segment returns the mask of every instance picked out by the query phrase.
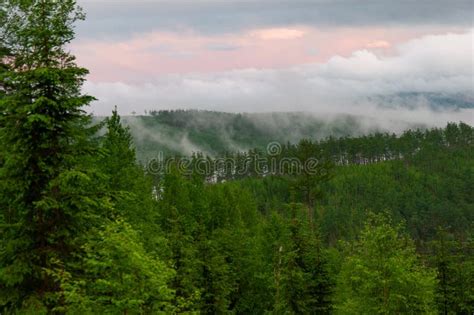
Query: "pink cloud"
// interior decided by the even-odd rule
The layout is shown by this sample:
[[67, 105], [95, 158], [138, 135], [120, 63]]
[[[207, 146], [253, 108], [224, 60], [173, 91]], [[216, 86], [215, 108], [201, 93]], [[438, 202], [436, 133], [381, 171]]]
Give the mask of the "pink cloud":
[[205, 73], [250, 68], [280, 68], [310, 63], [322, 63], [335, 56], [348, 57], [356, 50], [373, 49], [381, 53], [390, 53], [391, 47], [407, 40], [427, 34], [443, 33], [448, 30], [430, 29], [388, 28], [338, 28], [321, 30], [307, 27], [293, 27], [288, 28], [258, 29], [243, 33], [208, 36], [190, 31], [181, 33], [159, 32], [140, 34], [135, 37], [120, 41], [108, 41], [86, 40], [75, 42], [71, 48], [77, 57], [78, 63], [92, 71], [88, 79], [97, 82], [146, 82], [151, 78], [166, 74]]
[[390, 48], [391, 46], [392, 45], [388, 42], [383, 40], [376, 40], [371, 42], [366, 45], [367, 48]]
[[295, 39], [303, 37], [307, 32], [301, 29], [279, 28], [273, 28], [269, 29], [263, 29], [251, 32], [252, 35], [260, 39], [265, 40], [282, 40]]

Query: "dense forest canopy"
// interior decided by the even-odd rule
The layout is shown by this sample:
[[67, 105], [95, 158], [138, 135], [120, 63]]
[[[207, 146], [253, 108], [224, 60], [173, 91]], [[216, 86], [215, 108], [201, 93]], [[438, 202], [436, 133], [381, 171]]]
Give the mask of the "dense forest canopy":
[[[197, 151], [190, 156], [167, 154], [158, 163], [167, 163], [165, 168], [139, 163], [136, 152], [157, 149], [141, 147], [115, 109], [109, 117], [96, 122], [83, 109], [94, 98], [80, 93], [87, 70], [79, 67], [65, 47], [74, 37], [73, 23], [85, 17], [74, 1], [26, 1], [10, 0], [1, 2], [0, 19], [0, 145], [0, 314], [7, 314], [356, 314], [473, 314], [474, 307], [474, 128], [464, 123], [450, 123], [442, 128], [408, 130], [399, 135], [388, 133], [371, 133], [361, 136], [325, 137], [278, 143], [267, 140], [240, 115], [213, 113], [219, 119], [229, 119], [245, 136], [238, 141], [253, 149], [245, 150], [216, 145], [212, 156]], [[188, 123], [201, 112], [167, 112], [143, 118], [143, 123], [193, 129]], [[205, 143], [214, 137], [203, 132], [201, 142]], [[210, 167], [203, 172], [198, 166], [202, 160]]]

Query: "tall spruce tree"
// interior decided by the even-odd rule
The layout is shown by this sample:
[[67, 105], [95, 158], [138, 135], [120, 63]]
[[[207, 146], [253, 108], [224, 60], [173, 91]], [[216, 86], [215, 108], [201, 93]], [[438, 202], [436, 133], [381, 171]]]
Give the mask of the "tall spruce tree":
[[[95, 148], [91, 138], [90, 117], [81, 109], [94, 99], [79, 92], [88, 70], [76, 66], [74, 57], [64, 48], [74, 37], [73, 23], [85, 17], [74, 0], [1, 0], [2, 22], [0, 26], [0, 37], [2, 41], [2, 69], [0, 85], [3, 94], [0, 99], [0, 137], [4, 161], [0, 171], [0, 209], [2, 218], [0, 249], [0, 313], [11, 312], [19, 307], [35, 310], [50, 310], [61, 301], [60, 286], [53, 275], [57, 269], [62, 269], [78, 246], [74, 243], [81, 229], [91, 224], [89, 212], [101, 204], [97, 187], [92, 190], [94, 178], [81, 166]], [[84, 224], [84, 219], [88, 219], [89, 224]]]
[[290, 218], [280, 218], [283, 227], [281, 236], [276, 239], [277, 243], [274, 260], [274, 276], [275, 296], [274, 311], [278, 314], [288, 313], [295, 314], [328, 314], [331, 310], [332, 281], [324, 252], [318, 234], [306, 217], [307, 211], [302, 204], [290, 204]]
[[121, 118], [118, 113], [117, 108], [112, 111], [112, 115], [105, 120], [105, 124], [107, 129], [102, 142], [103, 147], [106, 151], [105, 157], [103, 159], [103, 171], [111, 177], [111, 188], [114, 190], [131, 190], [131, 186], [133, 183], [133, 176], [136, 176], [140, 174], [128, 174], [131, 173], [137, 173], [132, 169], [139, 170], [141, 176], [144, 172], [137, 167], [135, 154], [132, 137], [129, 128], [122, 125]]

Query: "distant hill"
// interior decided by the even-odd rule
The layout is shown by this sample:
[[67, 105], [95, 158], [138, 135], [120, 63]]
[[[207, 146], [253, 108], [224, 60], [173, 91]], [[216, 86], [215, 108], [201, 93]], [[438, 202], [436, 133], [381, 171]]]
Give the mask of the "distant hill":
[[174, 111], [162, 111], [152, 112], [145, 116], [125, 116], [122, 121], [131, 128], [139, 160], [145, 161], [156, 156], [160, 152], [167, 154], [183, 154], [188, 155], [194, 152], [202, 152], [210, 155], [214, 155], [227, 151], [242, 151], [254, 148], [265, 148], [270, 141], [277, 141], [283, 143], [294, 143], [303, 138], [320, 139], [328, 137], [355, 136], [380, 131], [393, 131], [400, 132], [409, 128], [425, 127], [424, 126], [397, 122], [381, 122], [369, 117], [342, 115], [332, 115], [318, 116], [314, 114], [299, 112], [277, 113], [229, 113], [209, 111], [185, 110], [178, 110]]
[[473, 94], [452, 93], [414, 92], [405, 92], [391, 95], [387, 95], [371, 97], [368, 99], [383, 108], [397, 107], [410, 108], [412, 109], [420, 106], [425, 106], [433, 110], [445, 110], [449, 109], [453, 110], [462, 109], [470, 109], [474, 108], [474, 98]]

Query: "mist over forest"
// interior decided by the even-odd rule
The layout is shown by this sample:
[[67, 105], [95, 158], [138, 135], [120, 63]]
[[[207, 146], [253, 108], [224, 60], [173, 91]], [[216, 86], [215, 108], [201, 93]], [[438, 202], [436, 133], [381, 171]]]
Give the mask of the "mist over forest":
[[[409, 129], [426, 129], [436, 127], [443, 127], [447, 121], [469, 121], [470, 117], [458, 108], [445, 115], [449, 118], [441, 118], [442, 114], [434, 113], [429, 116], [430, 110], [426, 111], [428, 119], [399, 120], [395, 117], [383, 116], [372, 116], [341, 114], [318, 114], [307, 112], [240, 113], [230, 113], [192, 110], [150, 111], [145, 115], [123, 116], [122, 121], [128, 127], [133, 138], [138, 159], [143, 162], [155, 157], [161, 152], [166, 155], [174, 154], [187, 155], [198, 152], [213, 156], [229, 151], [246, 151], [250, 149], [257, 148], [264, 150], [269, 142], [276, 141], [282, 144], [291, 143], [295, 144], [303, 139], [321, 140], [330, 137], [340, 137], [369, 135], [376, 132], [394, 134], [398, 135]], [[460, 120], [449, 120], [458, 118]]]

